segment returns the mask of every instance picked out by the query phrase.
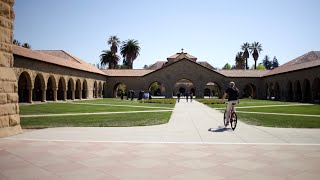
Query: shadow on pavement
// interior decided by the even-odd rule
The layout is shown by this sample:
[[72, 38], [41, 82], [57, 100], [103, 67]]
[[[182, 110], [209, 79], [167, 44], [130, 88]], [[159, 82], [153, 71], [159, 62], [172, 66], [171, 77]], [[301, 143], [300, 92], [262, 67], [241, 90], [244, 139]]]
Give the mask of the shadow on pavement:
[[232, 131], [232, 130], [233, 129], [229, 128], [218, 126], [218, 128], [209, 128], [208, 131], [213, 132], [219, 132]]

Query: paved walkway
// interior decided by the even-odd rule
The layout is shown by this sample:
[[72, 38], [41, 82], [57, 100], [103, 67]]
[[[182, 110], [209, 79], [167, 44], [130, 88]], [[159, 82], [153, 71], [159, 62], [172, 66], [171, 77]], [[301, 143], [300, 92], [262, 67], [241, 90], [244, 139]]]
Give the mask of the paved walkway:
[[254, 180], [267, 180], [271, 179], [280, 180], [291, 179], [295, 180], [305, 179], [318, 180], [320, 175], [319, 169], [320, 165], [320, 134], [318, 129], [282, 129], [258, 127], [239, 123], [235, 132], [229, 129], [219, 128], [222, 124], [222, 114], [197, 102], [187, 103], [183, 100], [175, 108], [168, 124], [149, 127], [112, 128], [54, 128], [31, 131], [15, 136], [0, 139], [0, 179], [91, 179], [126, 180], [137, 179], [142, 180], [146, 179], [191, 180], [197, 179], [206, 180], [218, 179], [229, 180], [233, 179]]

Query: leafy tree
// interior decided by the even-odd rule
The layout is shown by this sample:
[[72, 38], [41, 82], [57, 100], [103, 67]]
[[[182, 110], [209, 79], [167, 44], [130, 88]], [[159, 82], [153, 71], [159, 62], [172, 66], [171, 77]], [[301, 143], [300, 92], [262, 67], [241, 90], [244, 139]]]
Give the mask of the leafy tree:
[[104, 50], [100, 56], [100, 63], [103, 67], [103, 65], [107, 65], [108, 64], [109, 69], [115, 69], [117, 66], [119, 59], [120, 59], [118, 55], [113, 53], [109, 50]]
[[13, 45], [14, 44], [18, 46], [21, 46], [21, 44], [18, 40], [14, 39], [13, 41]]
[[265, 66], [262, 65], [264, 64], [259, 63], [259, 64], [256, 68], [256, 70], [266, 70]]
[[22, 47], [26, 48], [31, 49], [31, 47], [28, 43], [24, 43], [23, 42]]
[[142, 68], [147, 69], [150, 67], [148, 65], [143, 65], [145, 66]]
[[153, 83], [152, 83], [149, 89], [149, 91], [153, 92], [153, 95], [155, 91], [156, 92], [159, 87], [160, 87], [158, 83], [159, 82], [155, 82]]
[[262, 46], [259, 42], [256, 42], [252, 43], [252, 44], [250, 48], [251, 52], [255, 62], [254, 66], [256, 70], [256, 64], [259, 57], [259, 54], [262, 50]]
[[235, 69], [245, 69], [245, 62], [246, 64], [245, 60], [246, 61], [242, 53], [243, 52], [238, 52], [235, 58], [235, 63], [236, 61], [235, 65]]
[[272, 67], [272, 61], [271, 63], [270, 59], [268, 55], [266, 55], [263, 60], [262, 63], [262, 64], [266, 69], [270, 70]]
[[247, 61], [249, 57], [249, 51], [248, 51], [250, 48], [250, 44], [247, 42], [245, 43], [241, 46], [241, 48], [243, 51], [243, 57], [245, 61], [245, 68], [248, 69], [248, 62]]
[[279, 64], [277, 59], [275, 55], [272, 62], [272, 69], [274, 69], [280, 66], [279, 65]]
[[139, 55], [140, 51], [140, 47], [138, 41], [133, 39], [129, 39], [129, 40], [123, 42], [122, 46], [121, 47], [121, 52], [120, 52], [124, 59], [124, 64], [126, 64], [130, 70], [131, 69], [133, 68], [133, 62]]
[[124, 84], [119, 84], [117, 90], [117, 96], [121, 96], [121, 94], [125, 94], [126, 90], [126, 85]]
[[231, 65], [227, 63], [226, 63], [224, 67], [221, 69], [227, 70], [231, 70]]

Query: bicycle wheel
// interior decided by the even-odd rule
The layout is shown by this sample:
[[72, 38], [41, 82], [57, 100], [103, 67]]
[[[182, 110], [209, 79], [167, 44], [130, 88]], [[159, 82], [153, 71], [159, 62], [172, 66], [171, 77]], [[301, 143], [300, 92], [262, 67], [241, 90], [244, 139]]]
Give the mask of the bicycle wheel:
[[231, 119], [231, 127], [233, 131], [236, 127], [237, 125], [237, 116], [235, 112], [232, 112]]
[[224, 126], [227, 127], [226, 114], [227, 111], [225, 109], [224, 116], [224, 120], [223, 118]]

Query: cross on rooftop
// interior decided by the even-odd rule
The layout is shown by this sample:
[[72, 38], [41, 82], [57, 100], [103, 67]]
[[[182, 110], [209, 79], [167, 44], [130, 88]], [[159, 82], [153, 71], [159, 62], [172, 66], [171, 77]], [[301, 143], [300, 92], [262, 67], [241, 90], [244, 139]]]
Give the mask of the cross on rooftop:
[[184, 49], [183, 48], [182, 49], [181, 48], [182, 54]]

